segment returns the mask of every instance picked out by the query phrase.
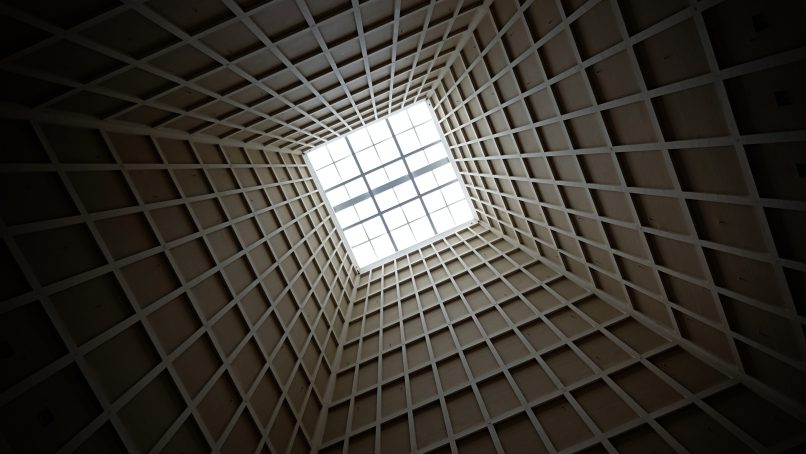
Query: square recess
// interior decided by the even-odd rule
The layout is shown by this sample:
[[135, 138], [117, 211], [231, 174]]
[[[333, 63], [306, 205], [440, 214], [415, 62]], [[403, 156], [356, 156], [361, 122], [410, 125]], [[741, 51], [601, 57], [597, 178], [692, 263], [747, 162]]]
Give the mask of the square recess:
[[448, 148], [430, 105], [426, 102], [419, 102], [386, 117], [331, 141], [305, 154], [306, 163], [312, 169], [318, 188], [324, 193], [327, 206], [336, 219], [338, 227], [354, 261], [360, 272], [414, 250], [438, 238], [474, 223], [477, 219], [455, 165], [448, 152]]

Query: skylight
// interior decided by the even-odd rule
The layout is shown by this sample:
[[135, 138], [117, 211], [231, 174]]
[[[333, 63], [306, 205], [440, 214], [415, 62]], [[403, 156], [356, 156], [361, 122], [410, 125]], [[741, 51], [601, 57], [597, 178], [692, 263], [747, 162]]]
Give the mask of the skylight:
[[447, 151], [446, 145], [429, 103], [421, 102], [330, 142], [306, 154], [307, 163], [313, 170], [318, 184], [323, 191], [358, 267], [363, 270], [414, 249], [445, 233], [469, 224], [476, 219], [465, 189], [459, 178], [457, 170]]

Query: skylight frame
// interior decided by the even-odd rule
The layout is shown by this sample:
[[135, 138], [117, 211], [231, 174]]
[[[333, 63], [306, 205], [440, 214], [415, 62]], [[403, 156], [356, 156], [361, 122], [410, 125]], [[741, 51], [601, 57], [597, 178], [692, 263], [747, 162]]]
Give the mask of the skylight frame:
[[[450, 153], [447, 142], [436, 119], [434, 110], [429, 101], [421, 101], [400, 109], [389, 115], [345, 134], [326, 143], [329, 148], [332, 143], [337, 152], [341, 149], [338, 159], [332, 159], [333, 152], [327, 152], [328, 163], [317, 168], [312, 160], [319, 147], [305, 153], [303, 157], [324, 200], [325, 206], [335, 221], [338, 233], [345, 245], [357, 270], [361, 273], [393, 260], [478, 222], [478, 216], [472, 205], [466, 186], [459, 175], [458, 168]], [[379, 238], [388, 236], [393, 252], [365, 264], [360, 265], [346, 232], [373, 219], [380, 219], [384, 229]], [[425, 204], [424, 197], [430, 194], [439, 194], [444, 189], [455, 184], [461, 191], [452, 190], [454, 198], [461, 192], [461, 197], [445, 204], [444, 208], [457, 207], [464, 212], [459, 203], [465, 201], [470, 218], [465, 211], [466, 221], [454, 225], [455, 219], [451, 216], [451, 227], [441, 231], [434, 222], [433, 215]], [[397, 132], [390, 119], [409, 109], [423, 109], [427, 110], [429, 119], [433, 126], [431, 134], [434, 140], [404, 152], [398, 135], [409, 134], [430, 124], [427, 120]], [[425, 216], [411, 221], [407, 217], [401, 227], [409, 226], [417, 222], [424, 226], [422, 219], [428, 220], [427, 228], [432, 229], [427, 237], [415, 238], [416, 232], [410, 230], [414, 243], [399, 249], [393, 233], [398, 227], [390, 227], [387, 220], [396, 209], [401, 211], [415, 203], [419, 204]], [[354, 164], [359, 173], [328, 187], [322, 183], [320, 171], [348, 157], [353, 164], [343, 163], [345, 169]], [[383, 143], [387, 151], [396, 151], [397, 155], [387, 160], [378, 153], [380, 163], [371, 168], [363, 169], [357, 155], [376, 148]], [[393, 205], [381, 207], [377, 197], [387, 191], [396, 191], [407, 183], [414, 189], [414, 195], [402, 201], [398, 200]], [[393, 164], [401, 163], [406, 172], [390, 181], [385, 174], [383, 184], [372, 187], [368, 178], [373, 172], [384, 171]], [[367, 217], [356, 219], [344, 226], [338, 214], [344, 209], [361, 204], [376, 211]], [[426, 164], [411, 170], [409, 159], [419, 154], [426, 156], [426, 151], [435, 149], [440, 144], [445, 156], [433, 161], [425, 158]], [[346, 199], [340, 201], [334, 206], [329, 198], [329, 192], [335, 190], [346, 193], [348, 185], [359, 186], [362, 182], [365, 186], [366, 192], [355, 195], [346, 194]], [[436, 169], [440, 170], [440, 182], [435, 178], [436, 186], [421, 192], [416, 178], [433, 174]], [[368, 132], [382, 123], [391, 135], [382, 141], [375, 142]], [[366, 135], [371, 145], [355, 151], [350, 136], [359, 139], [362, 134]], [[371, 240], [355, 247], [359, 248], [375, 243]]]

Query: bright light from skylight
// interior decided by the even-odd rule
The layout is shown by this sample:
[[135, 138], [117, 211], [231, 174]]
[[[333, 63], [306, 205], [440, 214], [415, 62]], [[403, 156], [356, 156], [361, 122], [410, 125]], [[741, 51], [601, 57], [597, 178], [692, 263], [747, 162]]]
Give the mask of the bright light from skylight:
[[475, 217], [464, 187], [452, 162], [430, 106], [425, 102], [421, 102], [330, 142], [309, 152], [306, 157], [343, 233], [358, 267], [362, 269], [420, 245], [445, 232], [473, 221]]

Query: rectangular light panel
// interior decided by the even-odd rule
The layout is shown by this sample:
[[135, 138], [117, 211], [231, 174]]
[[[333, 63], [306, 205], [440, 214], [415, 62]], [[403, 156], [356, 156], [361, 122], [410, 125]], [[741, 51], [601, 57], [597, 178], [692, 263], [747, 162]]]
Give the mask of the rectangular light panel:
[[447, 146], [430, 105], [426, 102], [420, 102], [310, 151], [304, 156], [336, 219], [358, 268], [362, 271], [421, 246], [446, 233], [468, 225], [476, 220], [465, 188], [447, 151]]

